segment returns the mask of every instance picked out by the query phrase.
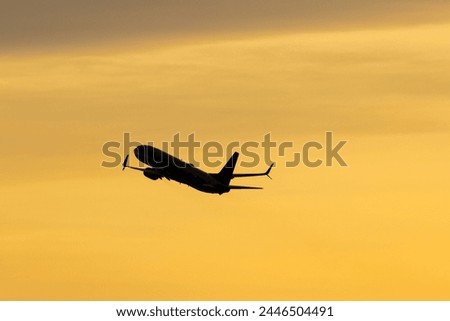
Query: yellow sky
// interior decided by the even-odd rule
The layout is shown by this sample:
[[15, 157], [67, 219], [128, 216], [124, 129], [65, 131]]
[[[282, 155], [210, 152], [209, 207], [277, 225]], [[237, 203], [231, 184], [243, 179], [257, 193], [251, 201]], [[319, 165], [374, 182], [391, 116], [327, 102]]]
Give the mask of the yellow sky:
[[[147, 41], [127, 47], [120, 38], [105, 46], [86, 45], [65, 50], [50, 46], [45, 52], [5, 54], [0, 57], [1, 158], [0, 275], [0, 299], [198, 300], [448, 300], [450, 296], [450, 266], [446, 255], [450, 242], [448, 149], [450, 112], [449, 108], [450, 62], [450, 23], [431, 23], [398, 26], [388, 24], [382, 28], [361, 27], [345, 30], [251, 32], [181, 37], [163, 45]], [[324, 141], [325, 131], [333, 131], [337, 140], [349, 140], [341, 153], [350, 167], [285, 168], [284, 159], [279, 156], [270, 181], [266, 178], [244, 179], [238, 183], [265, 187], [263, 191], [234, 191], [223, 196], [205, 194], [173, 182], [148, 180], [136, 172], [101, 168], [103, 142], [118, 140], [128, 131], [136, 141], [154, 141], [157, 147], [178, 132], [184, 137], [193, 132], [203, 141], [214, 140], [224, 143], [253, 139], [259, 142], [268, 131], [278, 142], [290, 140], [299, 148], [308, 140]], [[264, 163], [253, 170], [265, 169]]]

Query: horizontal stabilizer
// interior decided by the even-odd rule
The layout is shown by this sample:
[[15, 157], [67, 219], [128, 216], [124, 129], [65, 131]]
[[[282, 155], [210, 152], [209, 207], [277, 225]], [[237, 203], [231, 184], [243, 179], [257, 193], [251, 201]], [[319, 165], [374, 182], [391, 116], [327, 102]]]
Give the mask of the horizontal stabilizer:
[[229, 188], [232, 189], [264, 189], [261, 187], [245, 186], [242, 186], [230, 185]]

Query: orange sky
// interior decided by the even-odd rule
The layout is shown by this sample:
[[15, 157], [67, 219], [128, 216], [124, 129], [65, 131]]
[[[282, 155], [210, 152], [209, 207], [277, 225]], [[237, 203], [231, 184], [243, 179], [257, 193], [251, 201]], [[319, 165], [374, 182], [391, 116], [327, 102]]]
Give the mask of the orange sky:
[[[45, 10], [27, 14], [35, 18], [21, 29], [14, 18], [2, 23], [22, 32], [0, 39], [0, 121], [2, 154], [0, 184], [2, 214], [0, 218], [0, 299], [65, 300], [396, 300], [448, 300], [450, 296], [450, 267], [445, 254], [450, 243], [449, 196], [449, 82], [450, 22], [441, 17], [448, 7], [441, 1], [429, 7], [416, 0], [404, 11], [402, 0], [373, 11], [366, 2], [345, 1], [345, 6], [359, 14], [352, 25], [344, 23], [348, 14], [340, 14], [320, 2], [312, 7], [303, 2], [281, 6], [271, 3], [246, 23], [242, 12], [237, 14], [235, 27], [226, 9], [214, 25], [214, 15], [200, 14], [197, 25], [182, 13], [217, 12], [204, 4], [184, 12], [181, 6], [158, 8], [180, 22], [169, 28], [156, 18], [152, 32], [146, 32], [145, 16], [154, 14], [156, 7], [144, 9], [131, 5], [121, 19], [126, 32], [119, 35], [106, 32], [111, 17], [120, 14], [119, 4], [113, 1], [109, 9], [92, 8], [95, 28], [73, 28], [74, 21], [90, 21], [81, 7], [75, 7], [72, 22], [51, 19], [46, 26], [55, 32], [45, 33]], [[179, 131], [184, 138], [193, 131], [202, 142], [261, 141], [268, 131], [276, 141], [293, 141], [298, 148], [309, 139], [323, 142], [326, 131], [333, 131], [337, 140], [349, 140], [341, 152], [349, 167], [286, 168], [280, 156], [270, 179], [264, 178], [242, 179], [237, 183], [265, 187], [263, 191], [236, 191], [222, 196], [205, 194], [173, 182], [149, 180], [135, 172], [101, 168], [103, 143], [120, 139], [125, 131], [141, 142], [154, 141], [157, 147]], [[302, 8], [310, 12], [309, 23], [300, 24]], [[68, 36], [64, 39], [57, 29], [58, 23]], [[135, 25], [131, 18], [142, 9]], [[54, 7], [63, 16], [65, 8]], [[26, 43], [27, 37], [41, 40]], [[264, 170], [264, 163], [252, 170]], [[11, 17], [18, 9], [11, 6]]]

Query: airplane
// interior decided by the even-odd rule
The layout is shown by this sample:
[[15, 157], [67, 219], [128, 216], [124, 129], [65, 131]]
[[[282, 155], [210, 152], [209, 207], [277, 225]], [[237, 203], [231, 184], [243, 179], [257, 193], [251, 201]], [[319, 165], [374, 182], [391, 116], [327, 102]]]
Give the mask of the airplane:
[[135, 170], [142, 171], [147, 178], [154, 180], [165, 178], [169, 180], [173, 180], [192, 187], [202, 192], [220, 194], [227, 193], [233, 189], [262, 189], [262, 187], [246, 186], [230, 185], [231, 180], [238, 177], [263, 176], [267, 176], [270, 178], [269, 174], [274, 164], [271, 164], [267, 171], [262, 173], [244, 173], [234, 174], [234, 169], [238, 159], [239, 153], [235, 152], [220, 171], [219, 173], [208, 173], [203, 171], [189, 163], [187, 163], [155, 147], [148, 145], [140, 145], [134, 149], [134, 153], [137, 159], [152, 167], [142, 168], [129, 166], [128, 163], [129, 154], [125, 157], [122, 170], [129, 168]]

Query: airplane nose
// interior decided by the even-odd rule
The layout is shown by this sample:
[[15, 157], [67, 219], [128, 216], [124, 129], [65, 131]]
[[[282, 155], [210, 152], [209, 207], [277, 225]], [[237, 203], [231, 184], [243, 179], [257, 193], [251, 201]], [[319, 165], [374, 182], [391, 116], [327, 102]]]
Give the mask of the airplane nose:
[[145, 161], [146, 155], [145, 150], [145, 146], [141, 145], [139, 145], [134, 149], [134, 153], [137, 159], [141, 161], [142, 162], [146, 163]]
[[153, 150], [151, 146], [145, 145], [139, 145], [134, 149], [134, 153], [137, 159], [146, 164], [151, 166], [152, 158], [151, 152]]
[[143, 145], [141, 145], [137, 146], [134, 150], [134, 153], [137, 158], [139, 159], [139, 155], [143, 155]]

